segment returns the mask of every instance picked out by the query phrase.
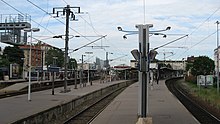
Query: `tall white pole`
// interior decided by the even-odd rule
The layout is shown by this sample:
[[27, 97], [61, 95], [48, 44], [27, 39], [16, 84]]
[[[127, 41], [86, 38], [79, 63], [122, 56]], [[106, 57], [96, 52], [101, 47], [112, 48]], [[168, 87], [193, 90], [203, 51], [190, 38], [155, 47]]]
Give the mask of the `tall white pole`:
[[21, 58], [23, 61], [22, 74], [22, 78], [25, 79], [24, 68], [25, 58]]
[[31, 56], [32, 47], [31, 49], [32, 41], [32, 29], [31, 31], [31, 36], [30, 45], [29, 58], [29, 76], [28, 89], [28, 101], [31, 101], [31, 95], [30, 97], [31, 91], [31, 60], [32, 54]]
[[219, 47], [218, 49], [219, 45], [219, 40], [218, 31], [218, 27], [219, 21], [216, 22], [217, 26], [217, 92], [219, 95], [219, 49], [218, 51]]

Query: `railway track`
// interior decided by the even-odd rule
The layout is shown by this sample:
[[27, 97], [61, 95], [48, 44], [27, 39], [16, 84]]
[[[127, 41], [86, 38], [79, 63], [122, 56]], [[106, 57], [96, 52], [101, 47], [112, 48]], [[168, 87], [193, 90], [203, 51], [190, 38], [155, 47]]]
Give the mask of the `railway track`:
[[122, 88], [114, 92], [109, 94], [103, 98], [93, 104], [92, 104], [89, 106], [84, 110], [80, 112], [76, 115], [72, 117], [68, 120], [63, 123], [66, 124], [88, 124], [104, 110], [116, 96], [117, 96], [127, 87], [123, 87], [125, 88]]
[[176, 81], [174, 80], [169, 80], [171, 81], [167, 81], [166, 84], [168, 88], [179, 100], [192, 114], [201, 124], [220, 124], [220, 120], [204, 109], [197, 103], [195, 102], [186, 95], [180, 90], [178, 89], [176, 85]]

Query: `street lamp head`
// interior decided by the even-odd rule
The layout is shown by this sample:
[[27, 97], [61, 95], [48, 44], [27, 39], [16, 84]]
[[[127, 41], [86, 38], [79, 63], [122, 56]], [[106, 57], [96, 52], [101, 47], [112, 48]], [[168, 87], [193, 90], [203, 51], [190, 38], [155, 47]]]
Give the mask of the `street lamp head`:
[[51, 38], [62, 38], [62, 35], [56, 35], [58, 36], [54, 36]]
[[121, 27], [117, 27], [119, 31], [122, 31], [122, 28]]
[[131, 51], [131, 53], [135, 59], [136, 60], [138, 61], [139, 59], [139, 55], [140, 57], [139, 52], [137, 49], [135, 49]]
[[171, 28], [172, 27], [167, 27], [166, 30], [170, 30]]
[[93, 54], [93, 52], [85, 52], [85, 54]]
[[41, 30], [38, 28], [32, 28], [32, 31], [35, 32], [39, 32]]
[[123, 39], [125, 39], [126, 41], [127, 38], [125, 34], [123, 37]]
[[37, 32], [41, 30], [38, 28], [24, 28], [23, 30], [26, 32], [32, 32], [30, 31]]

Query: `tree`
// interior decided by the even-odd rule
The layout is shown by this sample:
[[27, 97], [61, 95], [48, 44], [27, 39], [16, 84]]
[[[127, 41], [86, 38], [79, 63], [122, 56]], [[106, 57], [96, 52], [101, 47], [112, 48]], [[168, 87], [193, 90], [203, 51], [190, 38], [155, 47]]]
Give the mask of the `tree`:
[[74, 58], [70, 58], [68, 66], [69, 69], [73, 69], [71, 68], [75, 69], [73, 70], [77, 69], [77, 62]]
[[56, 61], [56, 65], [59, 67], [63, 67], [64, 61], [64, 52], [60, 49], [51, 49], [49, 50], [48, 50], [46, 55], [45, 60], [47, 64], [48, 65], [52, 65], [54, 61], [54, 57], [57, 57]]
[[187, 63], [186, 66], [186, 71], [188, 71], [192, 68], [193, 64], [194, 63]]
[[0, 55], [0, 59], [1, 57], [0, 62], [0, 67], [8, 67], [10, 63], [8, 60], [9, 59], [5, 59], [7, 58], [3, 55]]
[[202, 75], [207, 75], [212, 74], [212, 73], [214, 70], [214, 61], [208, 57], [206, 56], [200, 56], [194, 59], [196, 60], [194, 61], [192, 67], [191, 72], [193, 76]]
[[10, 47], [12, 46], [9, 46], [5, 47], [5, 48], [3, 52], [3, 54], [9, 62], [9, 64], [16, 63], [20, 65], [21, 66], [23, 66], [23, 62], [22, 58], [24, 58], [24, 54], [23, 50], [21, 50], [18, 46]]

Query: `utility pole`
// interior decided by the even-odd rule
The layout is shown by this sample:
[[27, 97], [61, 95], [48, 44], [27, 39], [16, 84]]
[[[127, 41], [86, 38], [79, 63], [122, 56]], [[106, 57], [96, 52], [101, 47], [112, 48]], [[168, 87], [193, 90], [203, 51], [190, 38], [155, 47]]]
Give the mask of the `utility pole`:
[[66, 10], [66, 26], [65, 41], [65, 48], [64, 63], [64, 67], [65, 65], [64, 70], [64, 92], [67, 92], [67, 72], [68, 64], [67, 60], [68, 56], [68, 48], [69, 34], [69, 19], [70, 11], [70, 7], [71, 6], [67, 5]]
[[108, 67], [108, 52], [106, 52], [106, 70]]
[[67, 75], [68, 63], [67, 58], [68, 60], [68, 50], [69, 34], [69, 18], [70, 20], [69, 16], [71, 15], [71, 17], [74, 21], [75, 20], [75, 16], [71, 10], [71, 8], [76, 8], [78, 9], [78, 13], [80, 13], [80, 7], [70, 7], [70, 5], [65, 6], [67, 7], [61, 7], [53, 8], [53, 14], [55, 14], [55, 10], [58, 9], [62, 9], [62, 11], [57, 11], [57, 17], [59, 16], [59, 12], [62, 12], [64, 16], [65, 14], [66, 16], [66, 24], [65, 39], [65, 48], [64, 63], [64, 70], [65, 68], [64, 73], [64, 91], [62, 92], [66, 93], [67, 91]]
[[216, 21], [217, 27], [217, 94], [219, 94], [219, 38], [218, 29], [219, 21]]

